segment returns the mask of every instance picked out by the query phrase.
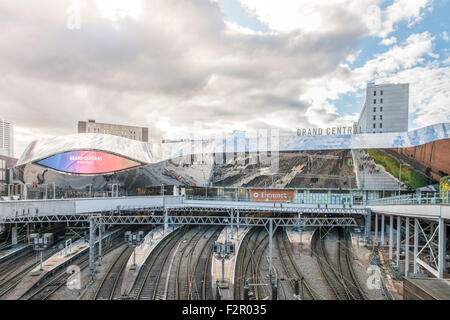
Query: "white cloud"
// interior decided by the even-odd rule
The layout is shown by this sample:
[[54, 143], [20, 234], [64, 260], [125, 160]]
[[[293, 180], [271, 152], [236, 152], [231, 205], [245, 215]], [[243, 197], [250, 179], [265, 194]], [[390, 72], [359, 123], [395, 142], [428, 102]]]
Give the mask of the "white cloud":
[[449, 36], [447, 32], [445, 31], [443, 32], [442, 33], [442, 39], [446, 42], [450, 41], [449, 40]]
[[407, 20], [409, 28], [410, 27], [423, 19], [424, 11], [431, 6], [433, 0], [395, 0], [393, 4], [387, 7], [382, 13], [384, 17], [378, 34], [384, 37], [395, 30], [395, 24], [403, 20]]
[[416, 113], [417, 118], [413, 125], [420, 126], [444, 121], [439, 118], [439, 114], [444, 115], [444, 120], [449, 113], [445, 107], [449, 105], [450, 88], [444, 84], [450, 75], [447, 68], [439, 68], [438, 64], [432, 63], [425, 64], [426, 57], [435, 57], [432, 48], [433, 37], [427, 32], [422, 33], [410, 35], [404, 43], [397, 45], [367, 61], [360, 67], [352, 69], [347, 65], [342, 65], [334, 71], [322, 77], [318, 77], [307, 82], [305, 92], [300, 97], [311, 104], [306, 114], [311, 122], [326, 122], [333, 118], [333, 122], [342, 122], [356, 120], [357, 116], [346, 115], [342, 117], [336, 114], [337, 107], [330, 101], [338, 99], [343, 94], [354, 94], [365, 87], [367, 82], [375, 81], [381, 83], [410, 83], [410, 111]]
[[287, 0], [272, 1], [268, 0], [240, 0], [243, 7], [247, 9], [274, 30], [283, 31], [301, 30], [303, 32], [321, 32], [325, 33], [345, 29], [350, 25], [365, 29], [365, 33], [385, 37], [395, 30], [395, 25], [405, 19], [410, 27], [422, 19], [425, 11], [431, 7], [432, 0], [396, 0], [384, 10], [380, 9], [380, 5], [386, 2], [382, 0], [352, 0], [318, 1], [301, 0], [297, 1]]
[[358, 50], [358, 51], [350, 53], [347, 57], [346, 60], [347, 61], [351, 64], [353, 64], [356, 60], [362, 51], [363, 50]]
[[[358, 49], [359, 41], [371, 32], [365, 20], [368, 5], [378, 5], [380, 0], [338, 1], [330, 5], [323, 2], [303, 2], [305, 11], [295, 10], [293, 2], [259, 2], [256, 13], [262, 20], [264, 10], [274, 10], [269, 32], [255, 32], [225, 20], [218, 3], [209, 1], [152, 0], [143, 2], [140, 19], [124, 19], [113, 23], [93, 6], [82, 9], [81, 30], [74, 31], [66, 29], [66, 2], [50, 0], [28, 0], [26, 6], [15, 0], [2, 0], [0, 4], [0, 29], [15, 31], [4, 33], [0, 40], [0, 113], [15, 123], [19, 130], [17, 141], [25, 143], [35, 137], [75, 133], [77, 121], [93, 118], [98, 121], [148, 126], [151, 141], [157, 141], [163, 137], [177, 138], [192, 132], [193, 124], [199, 121], [206, 132], [275, 127], [294, 130], [300, 126], [348, 124], [356, 118], [355, 114], [339, 115], [333, 101], [343, 94], [360, 94], [367, 81], [392, 78], [396, 73], [426, 79], [431, 88], [435, 82], [445, 92], [438, 94], [429, 89], [416, 98], [422, 103], [414, 107], [422, 123], [436, 118], [436, 112], [422, 112], [428, 98], [439, 113], [439, 101], [446, 102], [446, 88], [442, 86], [447, 78], [447, 69], [425, 63], [428, 57], [435, 58], [432, 48], [433, 38], [429, 33], [413, 34], [403, 43], [396, 43], [358, 68], [351, 67], [361, 53]], [[306, 11], [319, 18], [314, 24], [301, 19]], [[280, 21], [280, 14], [286, 14], [285, 21]], [[17, 157], [22, 147], [16, 145]], [[392, 16], [393, 21], [404, 16]], [[418, 90], [415, 83], [411, 90]], [[114, 28], [118, 22], [122, 28]]]
[[385, 38], [381, 41], [380, 42], [381, 45], [385, 45], [388, 46], [396, 43], [397, 42], [397, 38], [393, 36], [389, 38]]

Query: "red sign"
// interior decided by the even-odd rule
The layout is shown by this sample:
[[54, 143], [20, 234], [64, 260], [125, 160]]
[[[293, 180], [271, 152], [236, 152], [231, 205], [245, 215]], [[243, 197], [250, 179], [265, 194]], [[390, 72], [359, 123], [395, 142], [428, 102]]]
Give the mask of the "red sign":
[[263, 201], [272, 202], [292, 202], [294, 199], [294, 190], [283, 190], [271, 189], [267, 190], [261, 189], [252, 189], [250, 190], [251, 194], [251, 201], [258, 202], [265, 202]]

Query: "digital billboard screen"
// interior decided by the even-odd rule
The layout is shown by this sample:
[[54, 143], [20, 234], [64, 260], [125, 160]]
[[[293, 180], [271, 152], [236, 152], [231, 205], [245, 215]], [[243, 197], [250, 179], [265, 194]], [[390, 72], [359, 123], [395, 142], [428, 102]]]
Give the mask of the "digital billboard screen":
[[76, 174], [100, 174], [113, 172], [127, 169], [142, 165], [142, 163], [108, 153], [95, 151], [73, 151], [55, 155], [44, 159], [37, 162], [37, 164], [59, 171]]

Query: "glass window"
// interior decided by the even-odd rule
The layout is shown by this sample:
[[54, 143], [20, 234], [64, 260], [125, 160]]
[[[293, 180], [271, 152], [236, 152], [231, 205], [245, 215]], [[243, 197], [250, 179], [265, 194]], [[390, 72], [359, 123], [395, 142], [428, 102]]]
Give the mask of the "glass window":
[[380, 107], [380, 112], [383, 112], [383, 107]]
[[383, 118], [381, 114], [380, 116], [380, 120], [383, 120]]
[[373, 127], [374, 128], [376, 128], [376, 124], [374, 122]]
[[376, 91], [374, 91], [374, 96], [376, 96]]
[[381, 98], [380, 101], [380, 103], [383, 103], [383, 98]]
[[373, 120], [376, 120], [376, 116], [374, 114], [373, 116]]
[[380, 123], [380, 128], [382, 128], [382, 123]]
[[383, 95], [383, 90], [380, 90], [380, 95]]
[[376, 99], [374, 99], [373, 102], [373, 104], [376, 104]]
[[373, 110], [373, 112], [376, 112], [376, 107], [374, 107]]

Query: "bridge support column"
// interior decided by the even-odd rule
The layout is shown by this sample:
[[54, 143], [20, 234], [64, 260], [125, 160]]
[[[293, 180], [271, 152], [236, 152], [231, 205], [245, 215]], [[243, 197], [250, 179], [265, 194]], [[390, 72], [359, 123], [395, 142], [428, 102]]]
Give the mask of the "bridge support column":
[[[17, 238], [17, 225], [15, 225], [15, 226], [11, 228], [11, 243], [12, 245], [16, 245], [18, 243]], [[27, 240], [28, 242], [28, 239]]]
[[409, 272], [409, 242], [410, 230], [409, 226], [410, 222], [410, 218], [406, 216], [406, 220], [405, 224], [406, 228], [405, 243], [405, 277], [407, 277]]
[[231, 229], [230, 227], [231, 232], [230, 235], [232, 241], [233, 239], [233, 225], [234, 215], [234, 211], [232, 207], [230, 211]]
[[370, 211], [366, 214], [365, 218], [366, 217], [365, 235], [366, 243], [368, 239], [371, 238], [371, 215]]
[[419, 236], [419, 222], [418, 218], [415, 218], [414, 221], [414, 249], [413, 268], [413, 273], [416, 274], [418, 273], [418, 265], [417, 261]]
[[271, 217], [269, 220], [269, 277], [271, 281], [272, 279], [272, 251], [273, 225], [273, 220]]
[[389, 231], [389, 260], [392, 260], [393, 258], [393, 217], [391, 214], [390, 218]]
[[[299, 243], [301, 246], [302, 242], [302, 227], [300, 226], [300, 222], [298, 227], [299, 235]], [[299, 222], [302, 220], [300, 220], [301, 218], [301, 214], [299, 211], [298, 216]]]
[[375, 214], [375, 228], [374, 232], [375, 231], [374, 233], [375, 243], [377, 246], [378, 242], [378, 214]]
[[383, 249], [385, 244], [384, 241], [385, 225], [385, 216], [383, 213], [381, 216], [382, 220], [381, 218], [381, 246]]
[[98, 239], [99, 245], [98, 252], [98, 265], [101, 266], [102, 260], [102, 225], [99, 225], [98, 229], [99, 231], [99, 235]]
[[95, 266], [94, 267], [95, 260], [94, 262], [95, 252], [95, 222], [93, 217], [90, 217], [89, 222], [89, 273], [93, 278], [94, 274], [94, 270]]
[[164, 211], [164, 234], [167, 231], [168, 227], [168, 213], [166, 208]]
[[443, 278], [446, 260], [446, 246], [445, 223], [443, 217], [439, 218], [438, 233], [439, 231], [438, 238], [438, 276], [439, 278]]
[[237, 232], [239, 232], [239, 210], [236, 210], [236, 215], [237, 219], [236, 220], [237, 228]]
[[397, 246], [396, 263], [398, 269], [399, 267], [400, 258], [401, 242], [401, 217], [399, 216], [397, 216]]

